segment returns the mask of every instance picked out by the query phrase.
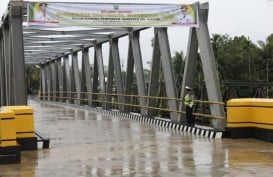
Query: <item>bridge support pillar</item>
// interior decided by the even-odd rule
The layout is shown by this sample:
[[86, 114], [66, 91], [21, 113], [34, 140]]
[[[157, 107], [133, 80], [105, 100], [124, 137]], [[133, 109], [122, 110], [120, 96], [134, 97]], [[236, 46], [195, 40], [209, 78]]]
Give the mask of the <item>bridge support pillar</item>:
[[109, 56], [108, 67], [107, 84], [106, 92], [107, 94], [105, 98], [105, 99], [107, 102], [105, 105], [104, 109], [105, 109], [109, 110], [111, 107], [111, 103], [114, 97], [114, 96], [110, 94], [112, 94], [114, 90], [113, 89], [114, 72], [113, 55], [112, 51], [112, 47], [110, 44], [109, 51]]
[[9, 93], [10, 101], [9, 105], [26, 105], [27, 103], [26, 81], [25, 80], [25, 73], [24, 46], [23, 40], [22, 15], [22, 2], [15, 2], [11, 1], [9, 8], [10, 12], [10, 26], [9, 30], [10, 30], [11, 52], [10, 63], [9, 67], [10, 80], [8, 80], [10, 87]]
[[[117, 91], [118, 97], [117, 95], [118, 100], [119, 101], [117, 102], [122, 104], [118, 104], [118, 107], [121, 112], [124, 112], [124, 105], [121, 105], [124, 103], [123, 90], [123, 83], [121, 69], [120, 63], [120, 59], [118, 45], [118, 38], [115, 38], [110, 40], [111, 53], [111, 57], [108, 59], [112, 59], [113, 64], [114, 72], [115, 83], [117, 87]], [[111, 73], [113, 73], [113, 70], [111, 70]], [[112, 77], [111, 79], [113, 79]]]
[[75, 103], [80, 104], [81, 94], [81, 80], [79, 71], [78, 60], [78, 52], [74, 52], [72, 58], [72, 73], [74, 77], [75, 84], [76, 94], [76, 98]]
[[58, 77], [57, 85], [58, 95], [58, 101], [62, 101], [63, 100], [64, 92], [63, 94], [64, 90], [64, 76], [62, 64], [61, 62], [62, 58], [57, 58], [55, 62], [56, 62], [56, 66], [57, 72], [56, 70]]
[[[167, 28], [158, 28], [158, 34], [159, 46], [161, 54], [162, 67], [163, 71], [165, 84], [166, 88], [167, 97], [170, 98], [177, 98], [176, 89], [175, 85], [173, 72], [172, 67], [170, 50], [169, 43], [168, 39]], [[177, 104], [176, 100], [168, 100], [168, 105], [169, 109], [173, 110], [177, 110]], [[174, 122], [179, 122], [177, 115], [177, 112], [170, 112], [171, 121]]]
[[52, 81], [52, 77], [51, 66], [50, 68], [51, 64], [49, 61], [47, 64], [46, 62], [45, 70], [46, 68], [46, 72], [47, 88], [47, 99], [48, 101], [52, 100], [53, 96], [52, 92], [53, 90]]
[[6, 70], [5, 63], [5, 57], [4, 34], [3, 30], [4, 30], [2, 26], [0, 28], [0, 106], [6, 105], [6, 73], [5, 68]]
[[[133, 54], [132, 49], [132, 44], [129, 40], [128, 52], [127, 65], [127, 70], [125, 86], [125, 95], [133, 95], [132, 94], [132, 88], [133, 82], [134, 62]], [[131, 104], [132, 98], [128, 96], [126, 96], [124, 99], [124, 103], [127, 104]], [[124, 110], [127, 114], [130, 110], [130, 107], [125, 105], [125, 110]]]
[[50, 65], [51, 74], [52, 80], [52, 99], [50, 100], [56, 101], [57, 99], [57, 95], [58, 91], [57, 87], [58, 89], [57, 85], [58, 77], [56, 70], [56, 62], [57, 64], [56, 60], [52, 60], [54, 61], [51, 61], [49, 65]]
[[[185, 99], [184, 98], [185, 92], [185, 86], [191, 86], [193, 85], [194, 77], [196, 72], [197, 66], [198, 47], [197, 35], [196, 34], [196, 30], [195, 28], [191, 28], [189, 34], [188, 46], [187, 50], [188, 52], [186, 56], [184, 71], [182, 84], [181, 93], [181, 100]], [[182, 124], [186, 124], [187, 122], [186, 117], [181, 114], [179, 114], [179, 119]], [[183, 109], [183, 102], [180, 102], [179, 109], [181, 112]]]
[[0, 82], [1, 86], [0, 90], [1, 96], [0, 94], [1, 99], [0, 106], [11, 105], [27, 105], [27, 97], [25, 77], [25, 73], [24, 48], [23, 43], [22, 14], [22, 1], [11, 1], [9, 4], [8, 11], [3, 15], [2, 20], [0, 26], [0, 66]]
[[[142, 106], [147, 104], [147, 100], [145, 96], [146, 96], [145, 89], [145, 83], [143, 70], [143, 66], [141, 52], [139, 38], [139, 31], [134, 31], [130, 33], [129, 38], [131, 44], [130, 46], [132, 49], [132, 54], [134, 61], [136, 74], [138, 93], [139, 97], [139, 101], [140, 107], [142, 104]], [[146, 115], [147, 115], [147, 108], [141, 108], [141, 114]]]
[[[154, 37], [153, 50], [152, 63], [150, 81], [148, 93], [148, 96], [151, 97], [156, 97], [157, 92], [159, 84], [158, 85], [160, 66], [160, 62], [157, 61], [161, 58], [161, 55], [159, 45], [158, 35], [158, 31], [155, 27], [154, 32]], [[147, 103], [148, 107], [156, 107], [156, 99], [152, 98], [149, 98]], [[152, 109], [148, 109], [148, 111], [147, 115], [150, 117], [151, 117], [155, 116], [156, 112], [156, 110]]]
[[85, 48], [83, 51], [82, 68], [82, 83], [84, 83], [87, 91], [88, 105], [91, 106], [92, 104], [92, 83], [90, 67], [89, 56], [89, 48]]
[[[222, 100], [219, 83], [217, 76], [216, 70], [215, 59], [213, 52], [212, 46], [210, 42], [210, 38], [209, 33], [207, 22], [208, 14], [208, 3], [200, 4], [199, 13], [199, 28], [191, 28], [190, 35], [188, 47], [188, 53], [186, 59], [186, 63], [184, 73], [182, 86], [181, 97], [183, 99], [185, 92], [185, 86], [193, 84], [193, 79], [194, 71], [196, 71], [196, 65], [198, 45], [199, 45], [201, 60], [204, 74], [208, 97], [209, 101], [216, 102], [222, 102]], [[212, 116], [225, 117], [223, 105], [211, 104], [210, 108]], [[224, 130], [225, 126], [225, 120], [219, 120], [214, 119], [212, 122], [213, 123], [213, 127], [220, 130]], [[182, 122], [185, 122], [185, 119], [182, 119]], [[182, 106], [180, 106], [180, 110], [182, 110]]]
[[[96, 45], [95, 46], [95, 62], [94, 69], [95, 67], [97, 68], [93, 70], [98, 72], [97, 73], [96, 76], [97, 74], [96, 81], [98, 77], [99, 79], [100, 80], [94, 83], [93, 83], [96, 90], [98, 89], [98, 83], [99, 85], [99, 93], [100, 93], [99, 97], [99, 101], [103, 101], [102, 102], [105, 100], [105, 89], [106, 91], [105, 82], [104, 66], [103, 63], [102, 46], [102, 44], [98, 44]], [[103, 108], [104, 106], [105, 108], [105, 103], [102, 103]], [[100, 103], [101, 102], [97, 102], [96, 104]], [[92, 93], [96, 93], [98, 92], [94, 92]]]
[[67, 55], [65, 56], [64, 57], [64, 67], [65, 75], [66, 91], [66, 102], [69, 101], [67, 102], [72, 103], [71, 96], [72, 98], [72, 92], [71, 94], [72, 90], [71, 75], [71, 69], [69, 65], [69, 56]]
[[40, 74], [41, 78], [40, 80], [42, 87], [41, 86], [42, 91], [41, 96], [42, 100], [46, 100], [47, 89], [47, 85], [46, 72], [46, 65], [44, 64], [40, 66]]

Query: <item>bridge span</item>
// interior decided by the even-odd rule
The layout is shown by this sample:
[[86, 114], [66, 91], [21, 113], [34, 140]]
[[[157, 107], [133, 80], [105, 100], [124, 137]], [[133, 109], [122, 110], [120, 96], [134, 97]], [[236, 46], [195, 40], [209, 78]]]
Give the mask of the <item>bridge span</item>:
[[273, 172], [273, 161], [272, 154], [273, 144], [253, 139], [213, 139], [180, 131], [175, 129], [152, 125], [145, 123], [98, 113], [91, 111], [85, 106], [77, 106], [70, 104], [30, 100], [29, 103], [34, 109], [35, 121], [35, 127], [51, 139], [50, 149], [40, 149], [37, 151], [22, 151], [21, 163], [9, 165], [0, 165], [0, 176], [7, 177], [20, 177], [24, 176], [31, 177], [42, 177], [46, 176], [57, 177], [64, 176], [68, 177], [83, 176], [160, 176], [164, 177], [169, 176], [252, 176], [271, 176]]
[[[157, 116], [157, 108], [163, 104], [157, 105], [159, 100], [158, 93], [162, 92], [165, 96], [165, 104], [172, 122], [186, 124], [186, 119], [183, 112], [185, 106], [182, 101], [185, 95], [185, 86], [193, 87], [196, 77], [198, 54], [199, 50], [207, 93], [207, 99], [210, 103], [209, 108], [212, 127], [218, 130], [224, 130], [226, 125], [224, 108], [217, 75], [214, 56], [207, 23], [209, 6], [208, 2], [204, 3], [182, 4], [106, 4], [87, 3], [83, 4], [44, 2], [29, 2], [14, 0], [9, 3], [8, 8], [1, 18], [0, 27], [0, 106], [15, 105], [27, 105], [26, 86], [24, 68], [25, 64], [32, 64], [40, 67], [40, 91], [42, 100], [64, 101], [73, 102], [79, 104], [87, 104], [93, 107], [100, 105], [104, 110], [110, 110], [113, 97], [117, 97], [116, 103], [120, 111], [125, 113], [131, 111], [128, 105], [138, 106], [139, 112], [144, 115], [150, 117]], [[168, 34], [168, 27], [176, 27], [179, 26], [189, 27], [188, 49], [186, 54], [185, 65], [183, 72], [183, 79], [181, 88], [176, 88], [175, 78], [172, 64], [172, 60]], [[153, 28], [152, 40], [153, 38], [151, 64], [149, 78], [144, 78], [143, 60], [140, 39], [142, 32], [149, 28]], [[127, 50], [127, 64], [126, 71], [122, 71], [122, 64], [120, 54], [121, 50]], [[48, 9], [51, 20], [47, 19], [41, 20], [35, 18], [42, 12], [46, 12], [41, 7]], [[187, 14], [193, 18], [189, 22], [180, 22], [180, 16], [185, 10], [187, 6]], [[164, 78], [165, 88], [164, 92], [158, 90], [158, 82]], [[119, 45], [119, 40], [125, 36], [128, 40], [127, 47]], [[88, 9], [89, 13], [78, 11], [80, 9]], [[109, 55], [108, 61], [104, 59], [107, 51]], [[68, 23], [63, 18], [73, 20]], [[127, 16], [132, 17], [128, 22]], [[148, 12], [147, 9], [156, 9]], [[131, 86], [136, 85], [136, 90]], [[83, 24], [78, 20], [84, 20]], [[181, 42], [177, 40], [177, 46]], [[113, 86], [117, 86], [114, 92]]]
[[[186, 5], [196, 11], [195, 17], [199, 20], [198, 26], [189, 26], [189, 37], [181, 88], [176, 88], [168, 37], [168, 25], [112, 26], [95, 26], [91, 23], [84, 27], [77, 26], [46, 26], [47, 23], [56, 23], [47, 20], [36, 26], [31, 26], [31, 17], [38, 13], [37, 9], [41, 6], [54, 9], [66, 4], [34, 2], [27, 3], [19, 0], [13, 0], [1, 18], [0, 31], [0, 106], [29, 105], [35, 109], [35, 128], [44, 133], [51, 140], [50, 149], [40, 149], [36, 151], [22, 151], [21, 164], [0, 165], [0, 177], [19, 176], [35, 177], [56, 176], [163, 176], [271, 176], [273, 171], [272, 144], [252, 139], [236, 140], [213, 138], [218, 136], [199, 127], [187, 127], [183, 102], [185, 87], [194, 85], [199, 50], [205, 79], [207, 100], [193, 100], [199, 104], [205, 104], [209, 111], [196, 112], [195, 116], [209, 118], [213, 132], [224, 131], [226, 127], [226, 116], [215, 65], [215, 61], [207, 23], [208, 17], [209, 3], [198, 3]], [[140, 33], [149, 27], [153, 27], [153, 46], [151, 62], [151, 70], [148, 88], [145, 81], [140, 43]], [[40, 101], [27, 100], [24, 64], [34, 64], [40, 67]], [[121, 70], [120, 50], [125, 50], [118, 44], [119, 38], [128, 37], [128, 52], [126, 73]], [[107, 68], [103, 63], [103, 54], [102, 47], [106, 43], [109, 47], [109, 58]], [[165, 83], [164, 97], [158, 95], [159, 83], [161, 73]], [[135, 111], [144, 118], [127, 118], [122, 114], [129, 114]], [[0, 137], [0, 143], [6, 141], [14, 141], [18, 132], [14, 131], [14, 139]], [[165, 15], [165, 17], [177, 17], [169, 12], [159, 12], [153, 15]], [[125, 4], [112, 4], [111, 8], [117, 10]], [[168, 121], [157, 117], [168, 112]], [[3, 121], [15, 121], [15, 114], [13, 118], [3, 117]], [[65, 13], [55, 13], [67, 16], [74, 15], [74, 11]], [[170, 8], [180, 9], [185, 6], [180, 4]], [[147, 9], [148, 3], [141, 7]], [[5, 130], [11, 128], [5, 124]], [[109, 15], [113, 17], [113, 9]], [[8, 156], [1, 152], [2, 157]], [[80, 18], [85, 13], [79, 13]], [[114, 115], [106, 114], [112, 111]], [[132, 87], [136, 83], [136, 90]], [[57, 15], [54, 20], [60, 19]], [[101, 111], [96, 111], [98, 106]], [[88, 6], [87, 2], [84, 7]]]

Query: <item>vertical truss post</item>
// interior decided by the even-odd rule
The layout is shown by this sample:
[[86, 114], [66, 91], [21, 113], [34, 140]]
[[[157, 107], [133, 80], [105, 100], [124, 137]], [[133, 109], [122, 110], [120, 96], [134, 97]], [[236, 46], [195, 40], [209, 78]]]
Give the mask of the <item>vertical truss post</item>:
[[[80, 89], [80, 97], [79, 104], [81, 105], [85, 104], [87, 96], [86, 94], [87, 90], [86, 85], [86, 79], [85, 72], [84, 63], [85, 65], [84, 60], [84, 53], [85, 49], [82, 49], [81, 54], [82, 52], [81, 59], [81, 64], [82, 62], [81, 68], [81, 72], [79, 74], [80, 80], [81, 78]], [[89, 50], [87, 47], [87, 52], [88, 54], [88, 50]]]
[[57, 93], [57, 79], [56, 64], [56, 60], [52, 60], [54, 61], [49, 62], [50, 70], [51, 68], [52, 85], [52, 98], [53, 96], [52, 100], [55, 101], [56, 101]]
[[93, 82], [92, 89], [92, 107], [98, 106], [98, 101], [96, 101], [98, 98], [98, 94], [97, 96], [98, 90], [98, 86], [99, 82], [98, 77], [98, 66], [96, 56], [96, 50], [94, 50], [94, 61], [93, 76], [93, 80], [92, 84]]
[[[141, 105], [145, 105], [146, 107], [147, 102], [145, 97], [143, 96], [146, 96], [145, 89], [145, 83], [143, 69], [142, 59], [140, 46], [139, 37], [139, 31], [132, 31], [129, 36], [129, 39], [131, 43], [133, 57], [134, 59], [136, 75], [137, 82], [138, 94], [140, 96], [139, 100], [139, 104]], [[146, 115], [147, 113], [147, 108], [141, 108], [141, 114]]]
[[67, 87], [66, 74], [65, 64], [64, 59], [65, 61], [65, 56], [63, 56], [61, 60], [62, 60], [62, 70], [63, 76], [62, 74], [63, 80], [63, 97], [62, 102], [66, 102], [67, 100], [67, 95], [68, 95], [67, 91]]
[[[161, 54], [160, 52], [158, 36], [158, 31], [155, 27], [154, 32], [154, 41], [153, 48], [152, 63], [149, 88], [148, 95], [149, 96], [156, 96], [156, 93], [158, 89], [158, 83], [160, 67]], [[155, 107], [156, 105], [156, 100], [152, 98], [149, 98], [147, 103], [148, 107]], [[157, 110], [149, 109], [147, 114], [150, 118], [151, 117], [155, 116]]]
[[83, 51], [82, 69], [82, 80], [86, 81], [85, 82], [85, 86], [87, 91], [88, 105], [91, 106], [92, 104], [92, 83], [90, 67], [89, 56], [89, 48], [85, 48]]
[[47, 89], [47, 85], [46, 70], [46, 64], [42, 64], [40, 67], [41, 77], [41, 82], [42, 88], [41, 86], [42, 92], [41, 97], [42, 95], [42, 100], [46, 100]]
[[24, 50], [22, 20], [22, 2], [12, 2], [11, 0], [10, 7], [10, 19], [11, 41], [11, 64], [13, 65], [10, 65], [11, 71], [11, 81], [13, 82], [11, 87], [12, 91], [11, 95], [11, 104], [14, 105], [26, 105], [27, 103], [27, 93], [26, 88], [25, 71]]
[[52, 100], [52, 77], [50, 65], [50, 62], [47, 62], [45, 65], [46, 74], [47, 84], [47, 100]]
[[74, 52], [72, 58], [72, 64], [73, 70], [72, 70], [73, 72], [75, 84], [77, 99], [74, 101], [79, 104], [80, 104], [81, 96], [81, 82], [79, 69], [78, 62], [78, 52]]
[[[205, 80], [207, 91], [209, 101], [217, 102], [221, 102], [222, 100], [219, 83], [217, 76], [216, 69], [215, 58], [213, 52], [212, 46], [210, 42], [210, 38], [209, 33], [207, 22], [208, 12], [208, 3], [203, 3], [199, 10], [199, 28], [196, 28], [197, 36], [198, 41], [199, 45], [201, 60], [205, 78]], [[212, 104], [210, 105], [211, 113], [214, 116], [219, 116], [223, 117], [225, 116], [224, 112], [224, 108], [223, 105]], [[220, 130], [224, 130], [225, 126], [225, 121], [223, 120], [216, 120], [214, 119], [212, 123], [213, 123], [213, 127]]]
[[0, 106], [2, 106], [6, 105], [6, 95], [5, 78], [5, 64], [4, 47], [4, 41], [3, 30], [1, 26], [0, 27], [0, 88], [1, 86], [0, 91]]
[[76, 82], [75, 84], [76, 80], [75, 82], [74, 72], [73, 61], [74, 55], [75, 55], [77, 54], [73, 53], [69, 55], [69, 63], [72, 64], [68, 66], [70, 66], [71, 82], [71, 103], [74, 103], [75, 104], [77, 100], [75, 99], [77, 98], [76, 93]]
[[[103, 101], [105, 100], [105, 94], [104, 96], [105, 90], [105, 82], [104, 67], [103, 63], [102, 48], [102, 44], [99, 44], [95, 45], [95, 51], [97, 64], [99, 80], [100, 92], [99, 90], [100, 94], [99, 97], [100, 99], [98, 100]], [[102, 106], [105, 107], [105, 103], [102, 102]]]
[[[171, 57], [169, 45], [167, 30], [167, 28], [158, 28], [159, 48], [160, 46], [161, 58], [163, 71], [165, 84], [166, 88], [167, 96], [169, 98], [177, 98], [176, 89], [174, 80], [174, 76], [172, 68]], [[168, 103], [169, 109], [176, 110], [177, 110], [177, 101], [173, 100], [168, 100]], [[171, 121], [174, 122], [179, 122], [178, 117], [176, 112], [170, 112]]]
[[72, 90], [71, 77], [71, 70], [69, 64], [69, 56], [67, 55], [65, 56], [64, 57], [64, 66], [65, 74], [66, 90], [66, 98], [67, 96], [66, 102], [68, 99], [69, 104], [70, 103], [72, 102], [71, 98], [72, 96], [72, 92], [71, 94]]
[[[127, 63], [127, 73], [126, 77], [125, 94], [128, 95], [132, 95], [132, 88], [133, 82], [134, 62], [133, 54], [132, 49], [132, 44], [129, 40], [128, 54]], [[132, 98], [128, 96], [125, 96], [124, 101], [125, 104], [130, 104], [131, 104], [131, 102]], [[130, 110], [130, 106], [127, 106], [125, 105], [124, 109], [124, 112], [129, 112]]]
[[[198, 43], [197, 39], [196, 30], [195, 28], [191, 28], [189, 34], [188, 44], [187, 51], [187, 55], [186, 55], [184, 71], [180, 98], [181, 98], [182, 101], [184, 99], [185, 93], [185, 86], [189, 86], [192, 87], [193, 85], [194, 77], [196, 72], [197, 66], [198, 47]], [[181, 123], [186, 124], [187, 121], [185, 116], [182, 116], [182, 114], [179, 114], [179, 119]], [[184, 104], [183, 101], [181, 103], [180, 101], [179, 109], [181, 112], [184, 108], [183, 107]]]
[[121, 105], [125, 102], [124, 101], [123, 93], [124, 95], [123, 88], [122, 74], [121, 72], [120, 59], [118, 47], [118, 38], [115, 38], [110, 40], [110, 45], [112, 49], [112, 55], [115, 77], [115, 83], [117, 87], [118, 99], [118, 103], [122, 103], [120, 104], [118, 104], [119, 110], [122, 112], [124, 112], [124, 105]]
[[59, 95], [58, 93], [58, 99], [59, 97], [58, 101], [62, 101], [63, 99], [64, 83], [64, 79], [63, 75], [64, 77], [63, 70], [61, 61], [61, 57], [57, 59], [56, 60], [57, 73], [58, 77], [58, 84], [57, 82], [58, 86], [57, 87], [58, 91]]
[[4, 105], [11, 105], [10, 98], [11, 92], [10, 83], [11, 79], [10, 77], [11, 59], [11, 41], [10, 26], [9, 21], [7, 18], [4, 22], [3, 26], [4, 46], [4, 57], [5, 77], [5, 82], [4, 87], [5, 85], [6, 104]]
[[[113, 92], [113, 87], [114, 71], [114, 67], [113, 60], [112, 47], [110, 43], [109, 48], [109, 54], [108, 69], [107, 84], [106, 93], [108, 94], [112, 94]], [[109, 109], [111, 108], [110, 103], [112, 100], [113, 96], [111, 95], [106, 95], [106, 99], [107, 103], [105, 105], [104, 109]]]

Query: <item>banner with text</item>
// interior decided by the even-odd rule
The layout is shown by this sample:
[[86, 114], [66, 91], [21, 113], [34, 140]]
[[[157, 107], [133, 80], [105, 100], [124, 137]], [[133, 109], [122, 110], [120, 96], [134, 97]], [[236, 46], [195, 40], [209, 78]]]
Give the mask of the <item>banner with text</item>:
[[58, 26], [83, 26], [106, 27], [156, 27], [179, 26], [198, 27], [198, 4], [127, 4], [91, 4], [61, 3], [29, 2], [28, 7], [28, 25]]

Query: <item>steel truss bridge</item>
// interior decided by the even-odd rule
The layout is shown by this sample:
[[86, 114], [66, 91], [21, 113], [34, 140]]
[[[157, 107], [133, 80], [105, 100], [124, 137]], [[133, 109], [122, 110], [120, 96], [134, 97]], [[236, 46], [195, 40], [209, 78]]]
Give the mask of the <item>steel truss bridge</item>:
[[[138, 107], [141, 114], [150, 117], [155, 117], [155, 110], [159, 109], [155, 99], [165, 99], [167, 103], [165, 109], [170, 112], [170, 118], [172, 122], [185, 122], [182, 100], [185, 93], [184, 89], [186, 85], [193, 85], [192, 81], [195, 76], [197, 55], [199, 48], [204, 74], [208, 101], [201, 101], [209, 104], [210, 110], [210, 114], [204, 117], [212, 118], [213, 128], [221, 130], [225, 129], [225, 116], [219, 84], [216, 73], [215, 60], [211, 44], [207, 22], [208, 16], [208, 3], [198, 4], [199, 10], [199, 28], [191, 27], [189, 34], [188, 48], [180, 97], [178, 97], [173, 75], [170, 50], [168, 38], [167, 27], [154, 27], [154, 40], [150, 82], [148, 89], [145, 89], [145, 84], [142, 59], [139, 38], [141, 32], [148, 28], [128, 27], [115, 27], [95, 28], [87, 27], [83, 28], [77, 27], [62, 28], [58, 27], [30, 27], [22, 25], [26, 18], [26, 4], [21, 1], [11, 1], [7, 10], [3, 16], [0, 25], [0, 98], [0, 105], [23, 105], [27, 104], [27, 96], [24, 69], [25, 64], [32, 64], [39, 65], [41, 72], [41, 99], [79, 104], [84, 104], [94, 107], [99, 106], [106, 110], [113, 109], [113, 98], [116, 99], [115, 103], [118, 110], [125, 113], [131, 111], [132, 107]], [[119, 39], [125, 36], [129, 37], [126, 76], [122, 77], [121, 64], [119, 53]], [[160, 65], [164, 76], [165, 84], [166, 97], [162, 98], [157, 96]], [[102, 46], [105, 42], [109, 44], [109, 60], [106, 74], [103, 61]], [[137, 83], [137, 91], [135, 95], [133, 92], [132, 85], [133, 81]], [[82, 53], [81, 64], [81, 71], [78, 66], [79, 53]], [[89, 48], [93, 48], [95, 54], [90, 59]], [[95, 61], [91, 71], [90, 60]], [[113, 85], [116, 85], [116, 91], [113, 90]], [[132, 100], [137, 100], [134, 104]]]

